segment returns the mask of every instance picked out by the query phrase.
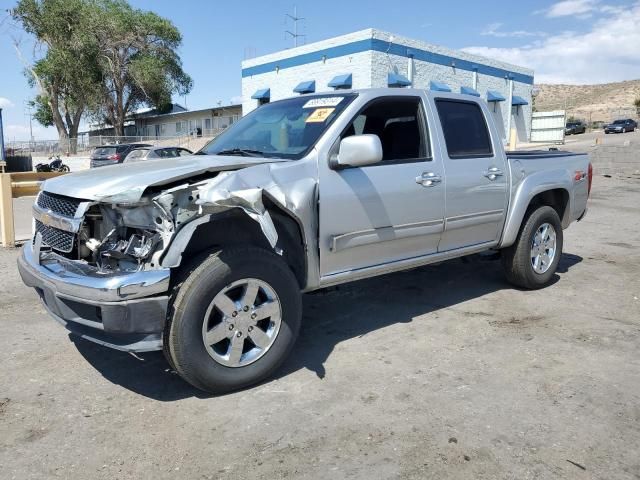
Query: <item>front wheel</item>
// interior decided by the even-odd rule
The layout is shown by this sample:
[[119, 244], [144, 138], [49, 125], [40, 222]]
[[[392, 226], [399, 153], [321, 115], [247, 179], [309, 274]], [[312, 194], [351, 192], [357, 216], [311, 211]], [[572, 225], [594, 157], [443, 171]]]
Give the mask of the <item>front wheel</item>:
[[291, 351], [299, 331], [302, 310], [300, 288], [295, 276], [283, 260], [272, 252], [257, 248], [247, 247], [219, 251], [206, 257], [199, 265], [185, 276], [172, 300], [163, 337], [164, 350], [169, 362], [183, 378], [197, 388], [216, 394], [239, 389], [259, 382], [274, 372]]
[[524, 222], [515, 243], [502, 251], [502, 260], [505, 273], [509, 282], [520, 287], [530, 289], [537, 289], [542, 288], [550, 284], [562, 254], [563, 240], [563, 234], [561, 222], [556, 210], [548, 206], [541, 206], [529, 213]]

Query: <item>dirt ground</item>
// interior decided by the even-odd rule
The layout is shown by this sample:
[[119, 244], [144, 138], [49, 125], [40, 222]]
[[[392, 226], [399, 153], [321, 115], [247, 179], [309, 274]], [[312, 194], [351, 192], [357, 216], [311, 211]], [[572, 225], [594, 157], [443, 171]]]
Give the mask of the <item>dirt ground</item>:
[[65, 330], [46, 315], [34, 293], [21, 284], [15, 266], [17, 250], [0, 251], [0, 473], [2, 479], [82, 478], [111, 479], [173, 478], [210, 479], [350, 478], [357, 479], [640, 479], [640, 180], [596, 177], [588, 216], [565, 232], [565, 250], [555, 284], [541, 291], [519, 291], [505, 283], [497, 260], [478, 256], [355, 283], [304, 297], [304, 328], [294, 354], [273, 380], [242, 392], [211, 398], [191, 388], [172, 372], [159, 352], [132, 356], [69, 337]]

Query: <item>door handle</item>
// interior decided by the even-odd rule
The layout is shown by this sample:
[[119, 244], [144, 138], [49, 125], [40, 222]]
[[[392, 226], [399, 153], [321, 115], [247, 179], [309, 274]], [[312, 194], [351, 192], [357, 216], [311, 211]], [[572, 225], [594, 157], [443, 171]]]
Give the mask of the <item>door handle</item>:
[[437, 175], [432, 172], [423, 172], [420, 176], [416, 177], [415, 181], [419, 184], [424, 187], [432, 187], [440, 184], [442, 180], [441, 176]]
[[499, 177], [504, 175], [504, 173], [497, 167], [493, 166], [488, 169], [483, 175], [487, 178], [492, 181], [496, 180]]

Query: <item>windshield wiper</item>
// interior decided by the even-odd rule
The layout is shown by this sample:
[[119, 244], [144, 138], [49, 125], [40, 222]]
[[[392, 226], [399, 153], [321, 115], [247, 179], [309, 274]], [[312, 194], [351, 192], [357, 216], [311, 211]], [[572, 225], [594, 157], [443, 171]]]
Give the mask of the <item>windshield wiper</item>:
[[235, 155], [251, 157], [255, 157], [264, 156], [264, 152], [258, 150], [239, 148], [231, 148], [233, 149], [222, 150], [216, 153], [216, 155]]

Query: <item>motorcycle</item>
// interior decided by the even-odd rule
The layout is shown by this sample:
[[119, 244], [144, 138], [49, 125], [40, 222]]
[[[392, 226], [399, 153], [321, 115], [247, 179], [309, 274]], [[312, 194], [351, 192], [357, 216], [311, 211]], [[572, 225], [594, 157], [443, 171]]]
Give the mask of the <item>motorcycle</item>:
[[35, 166], [36, 172], [70, 172], [70, 168], [61, 161], [59, 154], [54, 157], [49, 157], [49, 163], [40, 163]]

